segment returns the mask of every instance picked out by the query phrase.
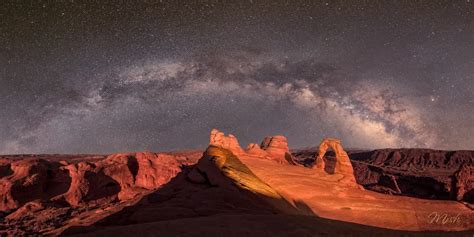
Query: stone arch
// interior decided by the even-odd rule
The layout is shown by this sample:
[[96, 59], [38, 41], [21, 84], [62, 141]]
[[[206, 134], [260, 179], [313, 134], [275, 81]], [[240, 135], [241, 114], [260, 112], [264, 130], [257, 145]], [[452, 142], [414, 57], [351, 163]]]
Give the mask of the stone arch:
[[348, 155], [343, 148], [340, 140], [330, 138], [326, 138], [320, 143], [317, 156], [316, 156], [314, 168], [324, 171], [325, 167], [325, 163], [323, 158], [327, 150], [330, 148], [334, 151], [336, 156], [336, 160], [334, 170], [334, 174], [340, 174], [344, 175], [345, 179], [355, 182], [354, 171]]

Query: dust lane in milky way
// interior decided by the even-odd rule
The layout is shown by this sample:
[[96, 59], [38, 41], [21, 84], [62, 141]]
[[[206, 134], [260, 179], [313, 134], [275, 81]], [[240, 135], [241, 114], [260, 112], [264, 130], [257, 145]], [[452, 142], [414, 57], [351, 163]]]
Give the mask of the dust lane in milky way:
[[346, 147], [372, 148], [389, 147], [427, 147], [441, 149], [474, 149], [474, 31], [474, 3], [470, 1], [404, 1], [396, 3], [364, 3], [297, 1], [254, 1], [233, 2], [207, 1], [148, 1], [118, 4], [111, 2], [91, 3], [36, 1], [10, 1], [0, 6], [0, 105], [0, 154], [23, 153], [102, 153], [137, 150], [170, 150], [205, 147], [210, 129], [215, 128], [235, 134], [243, 144], [257, 142], [266, 135], [281, 134], [287, 136], [291, 147], [315, 146], [323, 137], [339, 137]]

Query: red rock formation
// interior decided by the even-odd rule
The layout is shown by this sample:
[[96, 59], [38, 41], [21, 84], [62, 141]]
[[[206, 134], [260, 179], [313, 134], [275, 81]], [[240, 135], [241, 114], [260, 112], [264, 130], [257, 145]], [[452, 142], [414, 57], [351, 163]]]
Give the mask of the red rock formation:
[[474, 166], [465, 164], [461, 166], [461, 167], [454, 175], [456, 182], [455, 186], [456, 190], [456, 200], [462, 200], [466, 201], [470, 203], [474, 203]]
[[175, 157], [171, 155], [159, 154], [148, 152], [142, 153], [137, 153], [136, 158], [138, 165], [138, 171], [136, 177], [135, 185], [142, 188], [149, 189], [153, 189], [162, 185], [166, 183], [179, 172], [181, 171], [180, 166]]
[[5, 173], [8, 174], [0, 179], [0, 211], [6, 211], [17, 208], [30, 201], [37, 199], [49, 199], [66, 191], [68, 188], [70, 181], [67, 171], [62, 168], [58, 162], [49, 162], [42, 160], [34, 159], [32, 160], [22, 160], [12, 161], [8, 166], [9, 171]]
[[253, 155], [253, 156], [262, 157], [267, 157], [268, 155], [269, 154], [265, 151], [261, 149], [260, 145], [253, 143], [249, 143], [247, 147], [246, 152]]
[[286, 137], [279, 135], [275, 136], [271, 136], [265, 137], [261, 144], [261, 149], [265, 151], [272, 158], [279, 163], [284, 164], [296, 164], [292, 159], [291, 154], [288, 147], [288, 142]]
[[115, 154], [104, 159], [92, 162], [83, 161], [76, 164], [69, 164], [65, 162], [57, 162], [38, 159], [26, 159], [14, 161], [7, 165], [3, 166], [3, 175], [0, 181], [0, 211], [9, 211], [19, 208], [24, 204], [34, 200], [49, 200], [59, 202], [65, 201], [72, 206], [77, 206], [83, 203], [103, 199], [117, 200], [121, 201], [131, 199], [144, 190], [152, 190], [166, 183], [180, 171], [180, 164], [174, 156], [165, 154], [157, 154], [149, 152], [141, 152], [128, 154]]
[[325, 162], [324, 162], [323, 158], [327, 150], [330, 148], [335, 152], [336, 156], [336, 161], [334, 169], [334, 174], [340, 174], [344, 176], [343, 181], [350, 183], [356, 184], [356, 180], [354, 175], [354, 171], [348, 155], [344, 150], [341, 144], [340, 140], [334, 139], [324, 139], [319, 146], [318, 154], [315, 160], [315, 168], [319, 169], [324, 170], [325, 166]]
[[229, 150], [236, 155], [251, 155], [257, 158], [270, 159], [282, 164], [296, 164], [292, 159], [289, 151], [288, 144], [286, 137], [280, 135], [276, 136], [265, 137], [260, 147], [258, 144], [250, 143], [245, 151], [241, 148], [238, 141], [236, 137], [231, 134], [226, 136], [221, 132], [214, 128], [211, 132], [209, 145]]
[[237, 155], [245, 153], [239, 144], [239, 143], [236, 137], [231, 134], [227, 136], [225, 136], [223, 132], [221, 132], [216, 129], [212, 129], [211, 132], [209, 145], [214, 146], [221, 148], [226, 149]]

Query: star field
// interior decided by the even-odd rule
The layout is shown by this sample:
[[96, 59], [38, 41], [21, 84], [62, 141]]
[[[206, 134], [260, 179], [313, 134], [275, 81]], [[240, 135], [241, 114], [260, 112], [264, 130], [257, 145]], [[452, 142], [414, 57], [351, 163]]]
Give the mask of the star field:
[[0, 8], [0, 154], [25, 153], [103, 153], [140, 150], [170, 150], [200, 148], [207, 146], [209, 129], [216, 128], [236, 135], [243, 146], [250, 142], [257, 142], [267, 135], [282, 134], [288, 137], [291, 147], [315, 146], [323, 137], [340, 137], [346, 147], [369, 148], [392, 147], [426, 147], [440, 149], [474, 149], [474, 6], [472, 1], [358, 1], [180, 1], [152, 0], [134, 1], [5, 1]]

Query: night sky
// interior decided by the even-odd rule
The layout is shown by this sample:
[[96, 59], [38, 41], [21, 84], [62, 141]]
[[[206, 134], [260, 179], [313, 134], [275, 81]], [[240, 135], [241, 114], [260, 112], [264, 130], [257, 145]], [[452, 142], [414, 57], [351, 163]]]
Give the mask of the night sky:
[[287, 136], [291, 147], [316, 146], [324, 136], [340, 138], [346, 147], [361, 148], [404, 147], [424, 147], [440, 149], [474, 149], [474, 1], [274, 1], [169, 1], [165, 0], [129, 1], [2, 1], [0, 11], [0, 154], [27, 153], [104, 153], [146, 150], [160, 151], [207, 147], [210, 129], [214, 128], [236, 135], [244, 148], [248, 142], [260, 142], [264, 136], [280, 134]]

